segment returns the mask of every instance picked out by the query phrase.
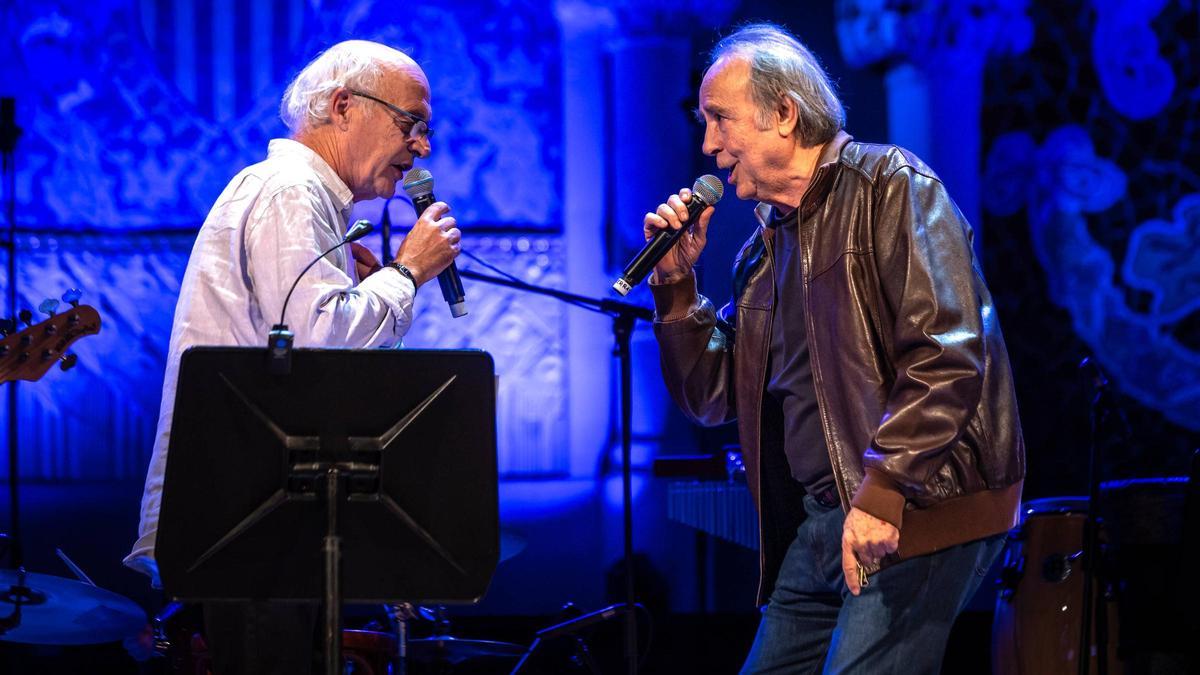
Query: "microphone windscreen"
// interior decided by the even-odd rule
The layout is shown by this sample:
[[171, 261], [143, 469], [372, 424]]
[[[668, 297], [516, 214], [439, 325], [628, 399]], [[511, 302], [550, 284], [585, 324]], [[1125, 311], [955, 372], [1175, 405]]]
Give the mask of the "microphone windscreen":
[[698, 178], [694, 183], [692, 188], [692, 192], [701, 198], [710, 206], [713, 206], [723, 198], [724, 186], [721, 180], [717, 177], [709, 173]]
[[409, 172], [403, 180], [403, 188], [411, 199], [415, 199], [432, 194], [434, 186], [434, 181], [432, 175], [427, 169], [421, 168], [416, 168]]

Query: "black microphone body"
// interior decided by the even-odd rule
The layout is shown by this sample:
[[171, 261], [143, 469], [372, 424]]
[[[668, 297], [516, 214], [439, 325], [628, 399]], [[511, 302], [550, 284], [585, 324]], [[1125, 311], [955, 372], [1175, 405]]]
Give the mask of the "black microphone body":
[[[454, 318], [465, 316], [468, 312], [465, 300], [465, 294], [456, 262], [451, 262], [449, 266], [437, 275], [442, 294]], [[426, 169], [416, 169], [407, 176], [404, 182], [404, 189], [412, 200], [415, 212], [418, 219], [430, 205], [436, 202], [432, 188], [433, 178]]]
[[[451, 262], [447, 268], [438, 274], [438, 281], [443, 297], [448, 304], [454, 317], [458, 318], [468, 313], [465, 302], [465, 294], [460, 275], [455, 262]], [[424, 211], [437, 201], [433, 194], [429, 194], [413, 198], [414, 209], [418, 218], [422, 215]]]
[[687, 204], [688, 220], [680, 229], [666, 228], [658, 231], [626, 267], [621, 277], [612, 286], [623, 297], [648, 276], [655, 266], [671, 249], [685, 230], [696, 222], [700, 214], [707, 208], [714, 205], [720, 200], [723, 193], [723, 185], [716, 176], [706, 175], [696, 181], [693, 187], [691, 200]]

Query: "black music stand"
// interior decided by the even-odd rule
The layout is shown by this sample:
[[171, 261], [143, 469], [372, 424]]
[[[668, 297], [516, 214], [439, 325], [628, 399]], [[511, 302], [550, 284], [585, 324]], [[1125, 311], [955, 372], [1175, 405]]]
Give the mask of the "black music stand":
[[325, 604], [325, 663], [327, 673], [341, 673], [340, 603], [431, 602], [476, 603], [486, 592], [499, 558], [499, 535], [494, 366], [489, 354], [472, 350], [294, 350], [290, 375], [268, 375], [265, 348], [191, 348], [182, 356], [155, 551], [166, 595], [188, 601], [277, 600]]

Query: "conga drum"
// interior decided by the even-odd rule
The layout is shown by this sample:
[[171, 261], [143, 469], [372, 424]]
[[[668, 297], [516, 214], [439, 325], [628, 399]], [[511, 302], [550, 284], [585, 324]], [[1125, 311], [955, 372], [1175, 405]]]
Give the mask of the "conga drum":
[[[1001, 575], [1001, 588], [996, 601], [992, 637], [992, 666], [994, 675], [1074, 675], [1078, 672], [1079, 646], [1083, 619], [1084, 575], [1081, 562], [1087, 497], [1056, 497], [1031, 501], [1024, 506], [1021, 524], [1009, 535]], [[1093, 576], [1093, 608], [1102, 607], [1107, 617], [1107, 673], [1117, 675], [1123, 672], [1117, 656], [1117, 620], [1116, 603], [1104, 593], [1100, 579]], [[1092, 622], [1089, 673], [1098, 673], [1096, 638], [1097, 626]]]

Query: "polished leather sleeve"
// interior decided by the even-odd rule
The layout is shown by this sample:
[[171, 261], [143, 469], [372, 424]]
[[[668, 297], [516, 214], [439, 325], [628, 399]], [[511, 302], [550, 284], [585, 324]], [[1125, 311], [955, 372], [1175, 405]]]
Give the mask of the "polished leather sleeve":
[[653, 330], [659, 345], [661, 366], [666, 386], [674, 401], [689, 418], [702, 425], [712, 426], [735, 420], [733, 373], [733, 331], [727, 323], [718, 317], [710, 301], [697, 293], [695, 275], [691, 275], [677, 282], [668, 284], [650, 284], [657, 311]]
[[865, 478], [853, 504], [899, 527], [906, 498], [923, 493], [968, 425], [981, 399], [985, 358], [982, 313], [985, 307], [975, 284], [982, 284], [972, 253], [970, 228], [938, 179], [907, 164], [896, 169], [882, 185], [875, 222], [874, 248], [882, 299], [892, 319], [890, 347], [895, 373], [880, 424], [863, 459]]

